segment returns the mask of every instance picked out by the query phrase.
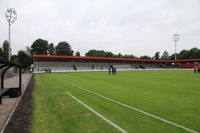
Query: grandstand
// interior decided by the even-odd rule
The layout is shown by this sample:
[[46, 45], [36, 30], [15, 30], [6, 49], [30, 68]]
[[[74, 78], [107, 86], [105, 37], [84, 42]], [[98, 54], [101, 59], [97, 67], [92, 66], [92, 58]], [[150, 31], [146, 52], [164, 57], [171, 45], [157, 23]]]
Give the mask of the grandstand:
[[200, 59], [195, 59], [179, 60], [173, 61], [175, 60], [151, 60], [135, 58], [118, 58], [98, 57], [78, 56], [68, 56], [48, 55], [35, 55], [33, 56], [34, 64], [34, 71], [35, 73], [48, 72], [65, 72], [86, 71], [107, 71], [110, 66], [113, 66], [117, 68], [117, 70], [124, 70], [145, 69], [157, 69], [176, 68], [194, 68], [194, 66], [200, 64]]

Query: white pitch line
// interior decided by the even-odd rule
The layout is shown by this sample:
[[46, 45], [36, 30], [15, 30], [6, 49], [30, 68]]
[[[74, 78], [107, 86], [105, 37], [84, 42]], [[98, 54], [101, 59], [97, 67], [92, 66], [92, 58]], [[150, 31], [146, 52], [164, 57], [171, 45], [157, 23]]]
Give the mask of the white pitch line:
[[60, 80], [75, 87], [79, 88], [83, 90], [96, 95], [103, 98], [118, 104], [128, 108], [144, 114], [148, 116], [152, 117], [156, 119], [169, 124], [185, 130], [192, 133], [200, 133], [196, 131], [181, 125], [165, 119], [155, 115], [151, 114], [140, 109], [136, 108], [132, 106], [130, 106], [126, 104], [120, 102], [107, 97], [102, 95], [86, 89], [82, 87], [68, 81], [62, 80], [64, 79], [58, 79]]
[[121, 132], [124, 133], [128, 133], [128, 132], [117, 125], [105, 117], [99, 113], [97, 112], [93, 109], [78, 99], [74, 96], [69, 93], [70, 92], [65, 92], [66, 94], [70, 96], [81, 104], [94, 113], [108, 123], [112, 126], [116, 128]]

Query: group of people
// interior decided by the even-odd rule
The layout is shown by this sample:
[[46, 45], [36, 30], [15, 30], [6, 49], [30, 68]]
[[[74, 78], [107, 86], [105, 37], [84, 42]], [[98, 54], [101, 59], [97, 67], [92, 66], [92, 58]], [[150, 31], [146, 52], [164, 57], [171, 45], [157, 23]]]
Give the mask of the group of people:
[[200, 65], [194, 67], [194, 72], [197, 73], [197, 72], [200, 73]]
[[110, 66], [109, 69], [109, 76], [112, 72], [112, 74], [116, 74], [116, 67]]
[[51, 73], [52, 69], [50, 68], [45, 68], [45, 72], [47, 73]]

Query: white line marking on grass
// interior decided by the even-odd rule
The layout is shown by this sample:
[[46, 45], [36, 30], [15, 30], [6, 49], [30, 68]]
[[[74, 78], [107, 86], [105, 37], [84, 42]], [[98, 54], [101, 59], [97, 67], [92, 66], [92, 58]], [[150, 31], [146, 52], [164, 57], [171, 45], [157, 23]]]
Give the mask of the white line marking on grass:
[[142, 113], [146, 115], [154, 118], [161, 121], [177, 127], [185, 130], [192, 133], [200, 133], [196, 131], [186, 127], [173, 122], [160, 117], [149, 113], [137, 108], [128, 105], [112, 99], [102, 95], [86, 89], [82, 87], [68, 81], [62, 80], [64, 79], [58, 79], [68, 84], [81, 89], [88, 92], [96, 95], [103, 98], [118, 104], [128, 108], [131, 109], [132, 109], [138, 112]]
[[105, 117], [99, 113], [97, 112], [93, 109], [78, 99], [74, 96], [69, 93], [70, 92], [65, 92], [66, 94], [70, 96], [74, 99], [80, 103], [88, 109], [94, 113], [108, 123], [112, 126], [116, 128], [121, 132], [124, 133], [128, 133], [128, 132], [117, 125]]

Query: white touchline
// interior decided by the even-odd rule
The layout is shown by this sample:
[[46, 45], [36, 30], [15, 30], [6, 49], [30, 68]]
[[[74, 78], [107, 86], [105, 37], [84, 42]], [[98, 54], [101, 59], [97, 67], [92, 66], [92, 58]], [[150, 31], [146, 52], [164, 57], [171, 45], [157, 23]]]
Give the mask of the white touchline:
[[146, 115], [154, 118], [169, 124], [185, 130], [192, 133], [200, 133], [196, 131], [188, 128], [186, 127], [173, 122], [160, 117], [149, 113], [137, 108], [128, 105], [112, 99], [104, 96], [100, 94], [94, 92], [86, 89], [82, 87], [70, 82], [59, 78], [59, 80], [60, 80], [68, 84], [81, 89], [88, 92], [96, 95], [103, 98], [118, 104], [123, 106], [134, 110], [144, 114]]
[[116, 128], [121, 132], [124, 133], [128, 133], [128, 132], [117, 125], [105, 117], [99, 113], [97, 112], [93, 109], [78, 99], [74, 96], [69, 93], [70, 92], [65, 92], [66, 94], [70, 96], [77, 101], [87, 108], [101, 118], [111, 125]]

